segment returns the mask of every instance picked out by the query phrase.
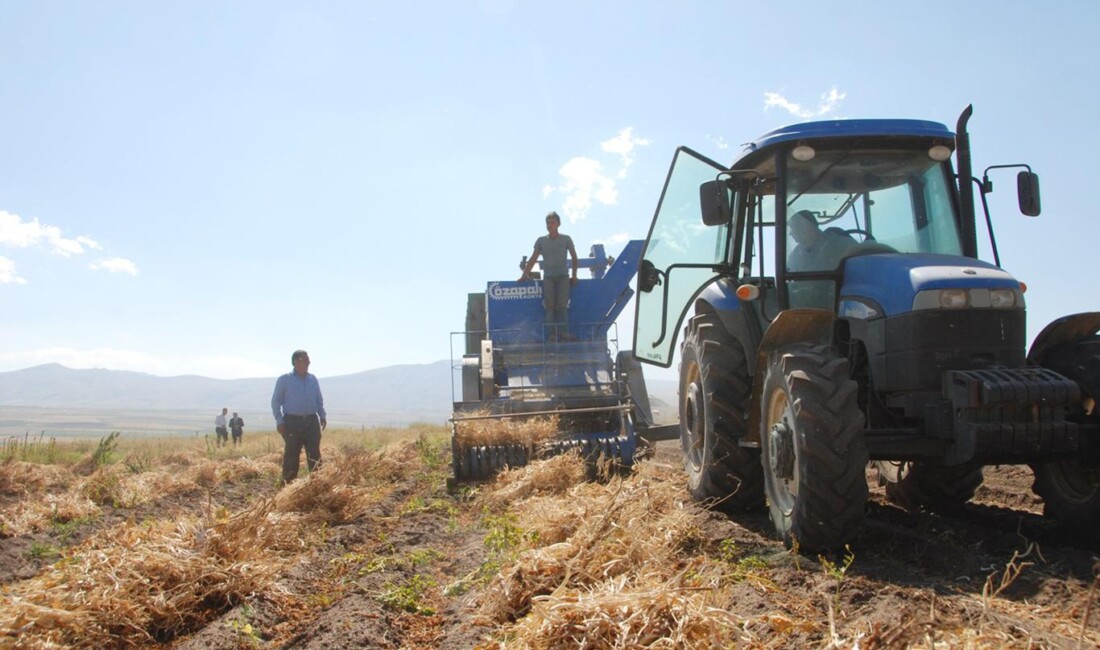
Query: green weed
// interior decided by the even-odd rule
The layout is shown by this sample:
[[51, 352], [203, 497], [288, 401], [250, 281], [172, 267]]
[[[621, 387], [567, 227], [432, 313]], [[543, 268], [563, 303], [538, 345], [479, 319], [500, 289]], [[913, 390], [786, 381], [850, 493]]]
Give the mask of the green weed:
[[263, 641], [258, 632], [251, 622], [253, 614], [252, 608], [247, 605], [242, 605], [240, 612], [240, 618], [235, 617], [227, 621], [226, 624], [234, 633], [236, 637], [237, 647], [260, 647]]
[[434, 470], [442, 468], [447, 462], [447, 458], [442, 446], [438, 442], [434, 442], [429, 439], [427, 435], [421, 433], [418, 437], [415, 444], [419, 456], [422, 462], [430, 469]]
[[96, 449], [93, 453], [91, 459], [92, 470], [97, 469], [106, 465], [109, 463], [118, 446], [118, 438], [122, 432], [114, 431], [100, 439]]
[[841, 590], [848, 570], [856, 558], [848, 545], [844, 547], [846, 552], [842, 562], [838, 564], [822, 555], [817, 556], [826, 574], [835, 581], [835, 587], [827, 608], [830, 633], [834, 645], [838, 645], [840, 640], [837, 630], [836, 621], [840, 606], [840, 600]]
[[436, 586], [436, 582], [430, 578], [417, 574], [400, 584], [390, 583], [383, 584], [382, 590], [378, 595], [378, 600], [388, 607], [412, 613], [430, 615], [435, 613], [434, 609], [423, 604], [422, 600], [426, 592]]
[[487, 515], [484, 519], [484, 525], [489, 529], [484, 538], [484, 543], [492, 555], [497, 556], [506, 555], [518, 547], [524, 538], [524, 533], [516, 524], [516, 516], [509, 514], [501, 515]]
[[30, 437], [29, 432], [22, 437], [10, 437], [0, 441], [0, 462], [6, 462], [14, 460], [44, 464], [51, 464], [59, 461], [61, 455], [56, 439], [52, 437], [45, 439], [44, 434], [34, 437]]
[[52, 544], [41, 542], [36, 540], [32, 542], [27, 554], [31, 558], [42, 560], [50, 560], [59, 557], [61, 553], [60, 549], [56, 546]]

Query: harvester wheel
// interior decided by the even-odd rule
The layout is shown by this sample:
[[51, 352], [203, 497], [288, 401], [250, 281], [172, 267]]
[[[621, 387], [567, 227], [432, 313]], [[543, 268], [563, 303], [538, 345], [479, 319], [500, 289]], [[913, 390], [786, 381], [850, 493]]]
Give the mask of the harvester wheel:
[[885, 483], [887, 499], [912, 512], [922, 507], [932, 510], [951, 510], [969, 501], [983, 481], [982, 467], [969, 464], [953, 466], [944, 466], [918, 462], [875, 461], [874, 465], [878, 469], [880, 479]]
[[[1035, 476], [1032, 490], [1044, 500], [1044, 515], [1054, 518], [1071, 530], [1095, 534], [1100, 523], [1100, 468], [1086, 466], [1077, 460], [1065, 460], [1032, 465]], [[1042, 358], [1042, 365], [1076, 381], [1082, 389], [1082, 407], [1080, 412], [1071, 416], [1086, 422], [1100, 422], [1100, 406], [1096, 403], [1100, 398], [1100, 339], [1094, 337], [1081, 341], [1066, 343], [1053, 348]]]
[[679, 408], [680, 414], [680, 441], [690, 492], [695, 500], [711, 502], [715, 508], [728, 513], [756, 510], [764, 506], [763, 475], [757, 450], [741, 447], [736, 443], [745, 430], [745, 414], [751, 391], [751, 379], [742, 346], [727, 332], [714, 314], [703, 314], [692, 319], [682, 350]]
[[779, 536], [788, 547], [795, 544], [807, 551], [831, 551], [839, 549], [855, 535], [863, 520], [868, 494], [865, 469], [869, 460], [863, 437], [863, 416], [857, 404], [858, 385], [850, 379], [848, 362], [829, 347], [795, 344], [770, 354], [763, 391], [761, 444], [764, 473], [771, 518]]

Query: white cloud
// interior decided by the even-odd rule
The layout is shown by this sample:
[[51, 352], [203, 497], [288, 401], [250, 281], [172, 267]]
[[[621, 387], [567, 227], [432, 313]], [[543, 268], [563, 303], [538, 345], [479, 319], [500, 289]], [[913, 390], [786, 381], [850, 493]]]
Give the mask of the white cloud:
[[634, 136], [632, 127], [627, 127], [612, 138], [601, 143], [602, 152], [618, 155], [618, 169], [611, 173], [605, 171], [604, 163], [595, 158], [579, 156], [569, 160], [559, 170], [560, 184], [546, 184], [543, 189], [543, 197], [548, 198], [555, 194], [561, 194], [565, 197], [558, 212], [571, 223], [585, 220], [593, 204], [615, 205], [619, 199], [615, 180], [626, 178], [627, 171], [634, 161], [635, 149], [649, 144], [648, 140]]
[[200, 357], [173, 357], [163, 358], [132, 350], [109, 348], [78, 349], [67, 347], [53, 347], [7, 353], [0, 353], [0, 367], [14, 370], [50, 363], [57, 363], [73, 369], [99, 368], [147, 373], [160, 376], [174, 376], [190, 374], [223, 379], [274, 377], [286, 371], [242, 358], [230, 356]]
[[86, 249], [98, 250], [102, 247], [94, 240], [86, 236], [71, 238], [64, 237], [60, 228], [40, 223], [37, 218], [27, 221], [15, 214], [0, 209], [0, 244], [18, 248], [35, 246], [43, 242], [48, 243], [54, 252], [65, 257], [84, 253]]
[[15, 262], [5, 257], [0, 257], [0, 284], [26, 284], [26, 280], [18, 275], [15, 270]]
[[778, 93], [772, 92], [764, 92], [765, 104], [765, 110], [775, 107], [785, 110], [795, 117], [803, 118], [822, 117], [836, 110], [846, 97], [846, 93], [840, 92], [835, 86], [828, 91], [822, 94], [820, 102], [816, 108], [806, 108], [801, 105], [790, 100]]
[[[23, 249], [42, 246], [63, 257], [71, 257], [95, 250], [102, 250], [102, 246], [92, 238], [84, 235], [73, 237], [65, 237], [60, 227], [43, 224], [37, 219], [25, 220], [18, 215], [4, 210], [0, 210], [0, 247]], [[112, 272], [121, 272], [136, 276], [137, 268], [133, 262], [123, 258], [113, 257], [98, 260], [89, 266], [94, 270], [102, 269]], [[0, 256], [0, 284], [25, 284], [27, 280], [15, 274], [14, 261]]]
[[602, 150], [609, 153], [619, 154], [621, 166], [616, 178], [626, 178], [628, 168], [632, 165], [634, 158], [634, 149], [639, 146], [649, 146], [650, 140], [633, 136], [633, 126], [622, 129], [615, 137], [601, 143]]
[[607, 205], [614, 205], [617, 201], [617, 192], [614, 180], [605, 174], [600, 162], [591, 158], [577, 157], [570, 160], [558, 170], [563, 180], [561, 185], [544, 189], [544, 196], [548, 196], [547, 192], [564, 194], [565, 198], [559, 211], [571, 224], [585, 219], [594, 201]]
[[722, 135], [716, 136], [708, 134], [706, 137], [709, 140], [720, 150], [724, 150], [729, 148], [729, 144]]
[[88, 267], [93, 270], [105, 270], [112, 273], [125, 273], [134, 276], [138, 276], [138, 270], [134, 262], [125, 258], [114, 257], [110, 258], [103, 258], [95, 261]]

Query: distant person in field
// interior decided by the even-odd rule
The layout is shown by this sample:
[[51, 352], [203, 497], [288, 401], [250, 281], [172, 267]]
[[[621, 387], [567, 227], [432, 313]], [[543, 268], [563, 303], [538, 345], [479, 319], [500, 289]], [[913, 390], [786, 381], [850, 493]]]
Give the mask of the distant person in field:
[[[557, 212], [550, 212], [545, 219], [548, 234], [540, 237], [536, 240], [533, 251], [522, 271], [519, 282], [530, 280], [530, 272], [542, 255], [544, 321], [548, 340], [571, 340], [568, 325], [568, 307], [571, 286], [577, 284], [578, 260], [572, 239], [559, 231], [561, 220]], [[571, 277], [567, 265], [567, 256], [572, 256]]]
[[216, 447], [221, 447], [228, 443], [228, 438], [227, 419], [228, 409], [223, 407], [222, 412], [216, 416], [215, 421]]
[[279, 377], [276, 383], [271, 402], [272, 411], [277, 425], [277, 430], [285, 442], [282, 470], [282, 480], [284, 484], [296, 480], [299, 470], [301, 449], [305, 448], [308, 471], [313, 472], [321, 462], [320, 449], [321, 433], [327, 424], [322, 395], [317, 378], [308, 372], [310, 361], [307, 351], [297, 350], [291, 356], [293, 371]]
[[243, 435], [244, 420], [235, 411], [232, 418], [229, 421], [229, 426], [231, 431], [233, 446], [235, 447], [241, 442]]

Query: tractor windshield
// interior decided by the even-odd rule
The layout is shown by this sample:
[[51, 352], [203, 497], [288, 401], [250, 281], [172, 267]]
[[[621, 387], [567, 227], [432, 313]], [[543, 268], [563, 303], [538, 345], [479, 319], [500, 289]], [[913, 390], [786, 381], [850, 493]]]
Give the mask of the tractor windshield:
[[787, 270], [790, 306], [833, 310], [836, 291], [835, 280], [803, 276], [799, 273], [830, 273], [837, 270], [845, 258], [854, 254], [891, 252], [961, 254], [961, 244], [955, 211], [948, 165], [930, 158], [924, 150], [869, 150], [819, 151], [809, 160], [797, 160], [791, 155], [787, 161]]
[[[878, 249], [909, 253], [961, 254], [962, 249], [953, 198], [949, 167], [944, 163], [931, 160], [924, 150], [848, 151], [822, 151], [806, 162], [788, 158], [787, 202], [788, 206], [788, 271], [822, 271], [834, 269], [847, 251], [864, 242], [878, 242]], [[832, 245], [816, 247], [819, 251], [826, 248], [834, 252], [837, 259], [824, 259], [825, 255], [807, 256], [808, 246], [798, 244], [813, 239]]]

